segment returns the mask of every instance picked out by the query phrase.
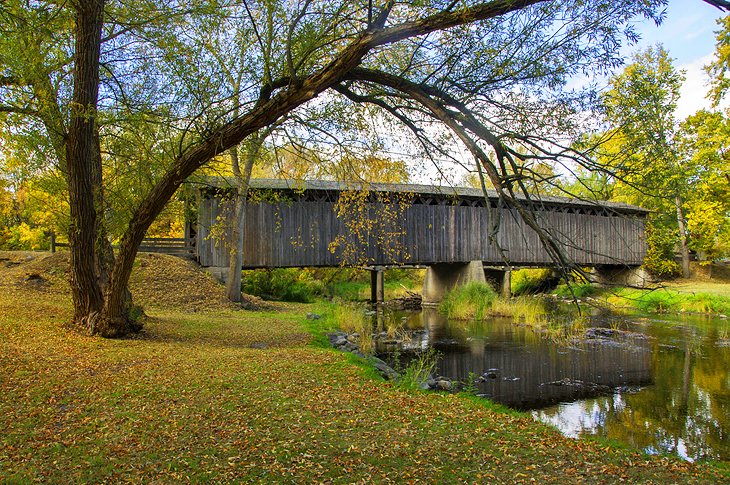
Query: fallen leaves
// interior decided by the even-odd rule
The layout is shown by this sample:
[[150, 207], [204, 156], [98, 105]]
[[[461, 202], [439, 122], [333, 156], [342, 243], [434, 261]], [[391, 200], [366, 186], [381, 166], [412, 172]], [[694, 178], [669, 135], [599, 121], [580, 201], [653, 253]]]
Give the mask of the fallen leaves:
[[28, 297], [33, 290], [15, 287], [16, 294], [0, 294], [0, 481], [103, 482], [202, 482], [451, 482], [561, 483], [638, 481], [649, 482], [719, 482], [726, 478], [711, 467], [646, 456], [592, 442], [569, 440], [523, 414], [508, 414], [457, 396], [412, 392], [363, 377], [362, 369], [348, 363], [341, 354], [306, 346], [309, 339], [300, 326], [307, 309], [293, 305], [279, 312], [245, 312], [219, 308], [190, 314], [171, 307], [155, 307], [142, 338], [118, 341], [91, 339], [66, 331], [58, 324], [71, 313], [68, 299], [47, 292], [43, 298]]

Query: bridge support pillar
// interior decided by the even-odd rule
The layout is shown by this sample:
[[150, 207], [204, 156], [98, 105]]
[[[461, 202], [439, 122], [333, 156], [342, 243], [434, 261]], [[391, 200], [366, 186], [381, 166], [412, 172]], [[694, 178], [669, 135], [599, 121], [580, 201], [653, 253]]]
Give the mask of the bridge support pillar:
[[384, 267], [376, 267], [370, 270], [371, 278], [371, 303], [380, 304], [384, 302]]
[[427, 270], [422, 292], [424, 305], [437, 304], [442, 301], [447, 292], [458, 286], [474, 281], [486, 283], [482, 261], [473, 261], [468, 263], [437, 263], [429, 266]]
[[507, 269], [490, 267], [486, 267], [484, 270], [486, 281], [491, 284], [497, 293], [505, 298], [509, 298], [512, 296], [511, 291], [511, 270]]
[[615, 265], [595, 266], [590, 273], [590, 278], [591, 282], [599, 285], [610, 286], [626, 286], [642, 288], [653, 285], [654, 281], [648, 272], [641, 267], [634, 267]]

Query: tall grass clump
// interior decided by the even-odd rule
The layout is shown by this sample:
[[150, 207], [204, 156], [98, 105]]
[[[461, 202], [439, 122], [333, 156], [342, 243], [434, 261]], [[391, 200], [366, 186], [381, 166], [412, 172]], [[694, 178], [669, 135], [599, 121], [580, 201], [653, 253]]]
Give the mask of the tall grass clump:
[[440, 311], [450, 318], [457, 319], [482, 319], [489, 314], [493, 304], [497, 299], [497, 295], [493, 289], [488, 284], [480, 282], [470, 282], [465, 285], [455, 288], [449, 292], [447, 294], [439, 307]]
[[365, 306], [353, 303], [338, 303], [333, 305], [330, 319], [344, 332], [354, 335], [361, 352], [367, 354], [371, 354], [374, 350], [374, 331], [372, 319], [365, 313]]
[[398, 384], [403, 387], [411, 389], [420, 389], [422, 385], [435, 373], [439, 357], [439, 353], [434, 348], [430, 348], [418, 353], [408, 364], [402, 371], [398, 380]]
[[509, 300], [497, 299], [492, 306], [492, 314], [496, 316], [511, 317], [515, 320], [523, 321], [525, 323], [538, 325], [542, 324], [546, 321], [548, 312], [545, 305], [545, 302], [540, 299], [527, 297], [517, 297]]

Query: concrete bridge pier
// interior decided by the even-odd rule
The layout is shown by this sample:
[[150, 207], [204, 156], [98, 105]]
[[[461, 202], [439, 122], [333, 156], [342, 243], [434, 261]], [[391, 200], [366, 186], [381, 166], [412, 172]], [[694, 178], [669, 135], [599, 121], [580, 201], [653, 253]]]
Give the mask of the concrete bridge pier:
[[458, 286], [474, 281], [486, 283], [486, 280], [482, 261], [473, 261], [468, 263], [438, 263], [430, 265], [427, 270], [422, 292], [424, 305], [432, 305], [440, 303], [443, 299], [447, 292]]
[[378, 304], [382, 304], [384, 301], [384, 268], [380, 266], [372, 268], [370, 271], [371, 277], [371, 303]]
[[625, 286], [643, 288], [651, 286], [654, 282], [651, 276], [643, 267], [615, 265], [598, 265], [593, 267], [589, 275], [592, 283], [604, 286]]
[[509, 298], [512, 296], [511, 291], [511, 271], [512, 270], [498, 267], [485, 267], [484, 270], [486, 281], [491, 284], [498, 294], [505, 298]]

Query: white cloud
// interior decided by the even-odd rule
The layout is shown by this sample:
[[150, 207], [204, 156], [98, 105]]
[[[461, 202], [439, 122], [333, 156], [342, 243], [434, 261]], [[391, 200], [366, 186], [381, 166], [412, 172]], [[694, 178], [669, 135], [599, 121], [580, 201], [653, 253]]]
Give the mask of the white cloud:
[[[678, 66], [681, 70], [685, 71], [686, 79], [680, 91], [680, 98], [675, 112], [678, 119], [683, 119], [702, 109], [711, 109], [711, 103], [706, 97], [709, 90], [709, 78], [704, 70], [704, 66], [710, 63], [714, 57], [712, 53], [688, 63]], [[720, 107], [725, 107], [728, 103], [722, 103]]]

